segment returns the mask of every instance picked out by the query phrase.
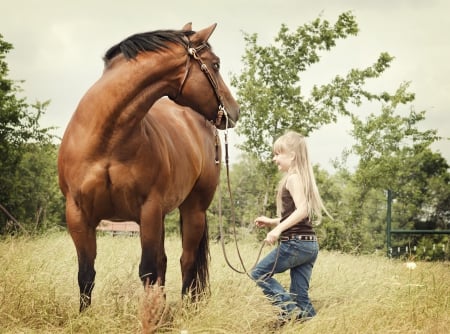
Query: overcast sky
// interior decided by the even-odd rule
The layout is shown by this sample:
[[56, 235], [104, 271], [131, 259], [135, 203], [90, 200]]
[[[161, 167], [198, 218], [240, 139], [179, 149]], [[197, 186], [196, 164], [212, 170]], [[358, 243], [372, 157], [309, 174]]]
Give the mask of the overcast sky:
[[[223, 0], [215, 1], [177, 0], [163, 1], [141, 0], [116, 1], [79, 0], [75, 1], [47, 0], [0, 0], [0, 33], [6, 41], [13, 44], [14, 49], [7, 57], [11, 80], [26, 80], [21, 86], [29, 103], [52, 100], [41, 125], [58, 127], [56, 134], [62, 136], [66, 126], [81, 97], [103, 72], [102, 56], [108, 48], [131, 34], [160, 29], [178, 29], [188, 22], [193, 22], [193, 29], [198, 30], [214, 23], [219, 23], [210, 40], [216, 54], [220, 56], [223, 77], [228, 84], [230, 73], [238, 74], [241, 69], [241, 60], [245, 46], [242, 32], [257, 33], [259, 44], [271, 43], [283, 22], [293, 29], [320, 17], [334, 23], [340, 13], [351, 10], [355, 16], [360, 28], [358, 36], [339, 41], [336, 48], [323, 54], [321, 61], [305, 73], [301, 82], [306, 86], [325, 83], [337, 74], [345, 74], [352, 67], [367, 67], [374, 63], [381, 52], [387, 52], [396, 58], [383, 77], [370, 83], [371, 89], [393, 91], [404, 81], [411, 82], [410, 90], [417, 95], [413, 105], [416, 110], [427, 110], [427, 118], [422, 128], [437, 129], [440, 136], [450, 137], [450, 18], [450, 2], [446, 0], [350, 0], [346, 1], [324, 0], [307, 1], [303, 0]], [[348, 121], [342, 120], [313, 133], [309, 141], [312, 161], [330, 170], [330, 160], [340, 156], [342, 151], [352, 145]], [[432, 147], [439, 152], [450, 162], [450, 142], [443, 141]], [[239, 141], [233, 132], [230, 138], [230, 146]], [[239, 152], [234, 148], [229, 159], [236, 160]], [[369, 113], [362, 107], [361, 116]]]

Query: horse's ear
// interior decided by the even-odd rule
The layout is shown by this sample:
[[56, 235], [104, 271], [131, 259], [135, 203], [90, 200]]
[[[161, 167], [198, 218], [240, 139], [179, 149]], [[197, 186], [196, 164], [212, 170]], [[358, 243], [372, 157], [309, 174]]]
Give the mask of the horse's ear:
[[195, 45], [206, 43], [215, 29], [217, 25], [216, 23], [212, 25], [197, 32], [193, 35], [191, 36], [190, 41]]
[[192, 22], [188, 22], [190, 23], [186, 23], [181, 30], [186, 31], [192, 31]]

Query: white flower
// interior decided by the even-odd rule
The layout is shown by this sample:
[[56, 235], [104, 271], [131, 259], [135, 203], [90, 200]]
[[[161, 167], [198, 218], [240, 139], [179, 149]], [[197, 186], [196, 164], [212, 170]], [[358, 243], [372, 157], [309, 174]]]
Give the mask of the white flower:
[[415, 262], [407, 262], [406, 265], [407, 268], [411, 270], [414, 270], [417, 266]]

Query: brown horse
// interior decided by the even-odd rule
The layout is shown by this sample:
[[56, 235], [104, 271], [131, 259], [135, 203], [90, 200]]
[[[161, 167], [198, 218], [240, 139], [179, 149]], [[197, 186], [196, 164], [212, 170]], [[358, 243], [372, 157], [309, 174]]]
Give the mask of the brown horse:
[[[221, 78], [219, 58], [212, 52], [208, 40], [216, 24], [194, 33], [189, 23], [181, 30], [163, 30], [133, 35], [111, 48], [105, 55], [105, 69], [99, 80], [92, 86], [81, 100], [66, 130], [60, 146], [58, 161], [59, 183], [66, 200], [66, 223], [76, 248], [79, 263], [78, 280], [80, 291], [80, 311], [90, 306], [95, 277], [94, 263], [96, 256], [96, 227], [102, 219], [135, 221], [139, 224], [142, 252], [139, 274], [144, 283], [165, 285], [166, 257], [164, 249], [164, 216], [178, 207], [180, 211], [183, 251], [181, 256], [182, 292], [197, 295], [208, 286], [208, 237], [205, 212], [213, 197], [218, 180], [220, 166], [216, 164], [215, 127], [224, 128], [226, 123], [238, 121], [239, 107]], [[178, 103], [193, 108], [196, 113], [165, 98], [155, 103], [165, 95]]]

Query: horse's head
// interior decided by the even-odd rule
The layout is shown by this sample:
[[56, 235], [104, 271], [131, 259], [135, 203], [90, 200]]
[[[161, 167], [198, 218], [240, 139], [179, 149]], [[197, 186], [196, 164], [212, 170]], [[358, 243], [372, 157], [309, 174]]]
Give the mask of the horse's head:
[[[227, 127], [233, 127], [239, 117], [239, 105], [235, 100], [220, 74], [220, 58], [214, 54], [208, 41], [216, 26], [216, 23], [209, 27], [187, 36], [189, 40], [187, 52], [187, 56], [186, 71], [181, 84], [179, 93], [174, 99], [177, 103], [189, 106], [198, 112], [204, 115], [207, 119], [215, 122], [216, 126], [220, 129], [224, 129]], [[183, 30], [191, 30], [191, 23], [184, 25]]]

